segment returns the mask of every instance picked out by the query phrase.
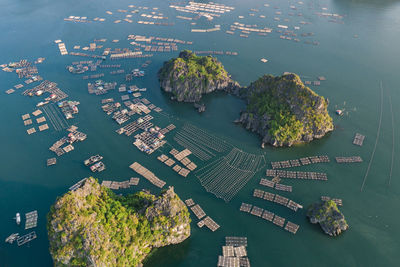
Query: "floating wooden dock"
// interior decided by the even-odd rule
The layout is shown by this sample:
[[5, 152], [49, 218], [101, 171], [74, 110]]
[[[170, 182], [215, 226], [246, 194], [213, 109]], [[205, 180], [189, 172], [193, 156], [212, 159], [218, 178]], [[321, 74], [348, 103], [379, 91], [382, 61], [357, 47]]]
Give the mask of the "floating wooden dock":
[[311, 164], [322, 163], [329, 163], [330, 161], [328, 156], [324, 155], [322, 156], [314, 156], [306, 157], [298, 159], [290, 160], [283, 161], [271, 162], [272, 169], [277, 169], [286, 168], [297, 167]]
[[365, 138], [365, 136], [358, 133], [356, 133], [353, 141], [353, 144], [360, 146], [364, 145], [363, 144], [363, 142]]
[[296, 179], [301, 179], [320, 180], [324, 181], [328, 180], [327, 175], [326, 173], [310, 172], [295, 171], [277, 170], [271, 169], [267, 169], [266, 174], [266, 176], [271, 177], [289, 178]]
[[350, 157], [335, 157], [337, 163], [359, 163], [363, 162], [362, 158], [359, 156], [352, 156]]
[[129, 166], [133, 170], [141, 175], [154, 185], [160, 188], [161, 188], [167, 183], [156, 176], [150, 171], [138, 163], [136, 162], [135, 162]]

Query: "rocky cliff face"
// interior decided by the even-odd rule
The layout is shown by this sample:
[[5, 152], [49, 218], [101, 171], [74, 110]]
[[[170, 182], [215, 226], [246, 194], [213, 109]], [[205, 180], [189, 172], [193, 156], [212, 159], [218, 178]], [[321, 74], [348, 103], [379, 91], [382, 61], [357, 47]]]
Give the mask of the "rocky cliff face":
[[179, 243], [190, 236], [190, 215], [185, 205], [174, 192], [173, 188], [170, 188], [158, 197], [145, 192], [141, 192], [124, 197], [114, 195], [111, 191], [99, 185], [95, 179], [89, 177], [82, 187], [72, 192], [67, 193], [56, 201], [48, 215], [48, 222], [47, 226], [50, 244], [50, 250], [55, 266], [138, 266], [153, 247], [159, 247]]
[[247, 104], [246, 110], [242, 111], [240, 118], [236, 121], [242, 124], [247, 129], [257, 133], [262, 136], [262, 146], [268, 143], [274, 146], [290, 146], [294, 144], [308, 142], [322, 137], [328, 132], [333, 130], [333, 125], [332, 120], [327, 111], [328, 101], [304, 85], [297, 74], [286, 74], [286, 75], [275, 77], [271, 75], [265, 75], [252, 83], [246, 88], [240, 89], [240, 96], [246, 100]]
[[203, 94], [207, 94], [217, 90], [223, 90], [229, 92], [234, 91], [240, 88], [239, 84], [231, 79], [221, 63], [216, 58], [209, 56], [197, 56], [190, 51], [185, 50], [180, 53], [178, 58], [174, 58], [164, 63], [158, 74], [161, 88], [166, 92], [173, 93], [171, 98], [180, 102], [199, 102]]
[[339, 235], [343, 231], [347, 230], [349, 226], [346, 221], [343, 214], [338, 209], [334, 201], [330, 200], [328, 201], [324, 201], [316, 203], [310, 206], [308, 210], [307, 215], [309, 218], [311, 223], [316, 224], [318, 222], [325, 233], [331, 236], [335, 236]]

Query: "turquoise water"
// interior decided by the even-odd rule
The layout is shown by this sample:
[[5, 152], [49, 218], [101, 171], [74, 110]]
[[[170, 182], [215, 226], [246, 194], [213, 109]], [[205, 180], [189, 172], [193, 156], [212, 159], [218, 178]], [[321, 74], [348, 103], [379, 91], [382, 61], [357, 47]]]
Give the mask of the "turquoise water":
[[[45, 215], [56, 198], [64, 193], [72, 183], [92, 174], [81, 162], [89, 156], [98, 153], [103, 155], [107, 170], [97, 175], [99, 179], [125, 180], [136, 175], [127, 167], [136, 160], [151, 170], [173, 187], [182, 199], [192, 198], [222, 227], [215, 233], [198, 228], [193, 221], [191, 238], [179, 245], [156, 250], [146, 262], [144, 266], [215, 266], [226, 235], [248, 236], [248, 255], [253, 266], [398, 266], [400, 245], [399, 216], [396, 211], [400, 203], [399, 158], [399, 96], [398, 84], [400, 32], [400, 4], [396, 1], [343, 1], [306, 1], [301, 6], [295, 1], [218, 1], [236, 8], [232, 12], [210, 22], [200, 19], [194, 27], [186, 21], [174, 18], [178, 15], [187, 16], [168, 7], [169, 1], [14, 1], [4, 0], [0, 4], [0, 64], [25, 58], [31, 61], [44, 56], [46, 61], [38, 66], [40, 75], [54, 82], [74, 100], [81, 101], [80, 112], [72, 122], [88, 135], [88, 140], [76, 145], [74, 151], [59, 158], [57, 165], [50, 168], [45, 167], [45, 160], [54, 155], [47, 148], [66, 133], [53, 130], [28, 136], [20, 115], [33, 111], [37, 101], [19, 94], [6, 95], [4, 91], [21, 82], [14, 73], [0, 72], [0, 138], [1, 142], [0, 157], [1, 166], [0, 177], [0, 237], [4, 239], [13, 232], [26, 233], [23, 229], [17, 227], [12, 219], [16, 212], [25, 213], [37, 208], [39, 215], [36, 240], [24, 248], [0, 242], [0, 266], [52, 266], [45, 224]], [[118, 125], [101, 111], [100, 97], [87, 94], [87, 82], [67, 72], [65, 66], [72, 62], [87, 59], [73, 56], [61, 56], [53, 40], [62, 39], [70, 53], [74, 45], [86, 46], [95, 39], [108, 38], [105, 47], [128, 47], [127, 34], [168, 37], [194, 42], [193, 46], [181, 45], [178, 49], [237, 51], [239, 56], [218, 56], [234, 79], [245, 86], [264, 73], [280, 74], [285, 71], [296, 72], [306, 80], [315, 80], [318, 75], [328, 77], [315, 91], [329, 99], [336, 130], [321, 140], [293, 148], [260, 148], [258, 137], [233, 124], [244, 104], [234, 97], [221, 94], [206, 97], [207, 111], [199, 115], [191, 105], [171, 102], [168, 96], [160, 92], [156, 75], [163, 62], [179, 52], [155, 54], [144, 78], [134, 81], [137, 85], [148, 89], [144, 96], [173, 117], [169, 119], [156, 114], [154, 119], [161, 128], [173, 122], [178, 128], [188, 121], [250, 153], [264, 154], [268, 162], [324, 154], [330, 156], [332, 163], [309, 166], [300, 169], [328, 173], [328, 182], [302, 181], [284, 181], [293, 187], [293, 193], [281, 193], [306, 207], [323, 195], [342, 198], [345, 205], [341, 208], [351, 228], [338, 238], [328, 238], [318, 227], [307, 222], [304, 209], [295, 213], [285, 208], [252, 197], [252, 191], [256, 188], [274, 192], [258, 185], [259, 179], [264, 176], [259, 172], [228, 204], [206, 192], [194, 174], [184, 179], [155, 159], [158, 153], [148, 156], [138, 151], [132, 144], [132, 138], [115, 134]], [[279, 34], [275, 32], [264, 37], [251, 34], [249, 38], [240, 38], [237, 33], [233, 36], [224, 33], [234, 21], [246, 24], [255, 24], [274, 28], [279, 24], [302, 27], [298, 32], [314, 32], [312, 39], [321, 43], [317, 46], [279, 39]], [[132, 19], [134, 23], [111, 23], [125, 16], [117, 9], [127, 9], [130, 4], [140, 6], [157, 7], [175, 26], [141, 25], [134, 22], [144, 19], [135, 14]], [[240, 202], [248, 202], [269, 210], [301, 226], [295, 236], [261, 219], [239, 212]], [[360, 190], [374, 146], [379, 122], [381, 81], [383, 85], [382, 123], [377, 147], [363, 191]], [[339, 165], [333, 162], [333, 157], [360, 155], [365, 162], [355, 165]], [[81, 23], [63, 22], [69, 15], [106, 18], [105, 22]], [[324, 12], [321, 7], [326, 7], [328, 12], [344, 15], [343, 24], [332, 23], [326, 18], [316, 16], [315, 12]], [[130, 59], [112, 62], [122, 64], [127, 71], [139, 67], [146, 59]], [[190, 28], [212, 28], [216, 23], [221, 25], [222, 31], [204, 34], [190, 32]], [[142, 178], [138, 187], [120, 191], [124, 193], [147, 188], [156, 193], [156, 188]], [[352, 146], [352, 140], [356, 131], [366, 136], [363, 147]], [[122, 82], [123, 76], [105, 75], [104, 80]], [[273, 21], [277, 6], [282, 13], [282, 22]], [[345, 116], [337, 117], [333, 112], [338, 108], [345, 108]], [[392, 177], [389, 185], [393, 144], [394, 148], [394, 163]], [[304, 17], [288, 16], [288, 12], [302, 12]], [[173, 131], [167, 138], [170, 144], [179, 148], [173, 140]], [[251, 7], [259, 10], [254, 17], [249, 15]], [[119, 98], [119, 92], [113, 92], [105, 97]], [[298, 11], [290, 10], [289, 5], [297, 5]], [[312, 22], [308, 25], [299, 25], [302, 20]], [[393, 126], [389, 98], [393, 106]], [[270, 61], [265, 64], [260, 62], [261, 57]], [[112, 44], [111, 39], [119, 39], [120, 43]], [[113, 11], [113, 15], [106, 15], [107, 10]], [[257, 15], [266, 15], [264, 20]]]

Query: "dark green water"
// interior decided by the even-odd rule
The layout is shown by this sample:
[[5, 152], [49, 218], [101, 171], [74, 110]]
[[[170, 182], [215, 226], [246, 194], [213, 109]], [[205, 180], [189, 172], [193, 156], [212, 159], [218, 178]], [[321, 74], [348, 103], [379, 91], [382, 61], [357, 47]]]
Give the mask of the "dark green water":
[[[37, 101], [17, 94], [6, 95], [4, 91], [21, 82], [14, 73], [0, 72], [0, 138], [1, 142], [0, 157], [0, 237], [4, 239], [13, 232], [26, 233], [11, 220], [17, 212], [24, 213], [37, 208], [39, 215], [37, 238], [29, 246], [19, 247], [0, 242], [0, 266], [51, 266], [45, 223], [45, 216], [56, 197], [63, 194], [71, 184], [91, 174], [81, 161], [95, 153], [103, 154], [107, 170], [97, 175], [99, 179], [125, 180], [135, 175], [128, 167], [134, 160], [142, 163], [175, 188], [182, 199], [192, 198], [222, 226], [216, 233], [200, 229], [193, 222], [191, 238], [180, 245], [159, 249], [146, 261], [145, 266], [215, 266], [225, 235], [247, 236], [249, 241], [248, 252], [252, 266], [398, 266], [400, 262], [399, 199], [400, 180], [399, 173], [399, 132], [400, 96], [398, 87], [400, 31], [400, 5], [397, 1], [359, 0], [304, 1], [303, 6], [294, 1], [219, 1], [237, 9], [210, 22], [200, 19], [193, 28], [211, 28], [215, 24], [221, 24], [223, 31], [204, 34], [190, 32], [191, 25], [186, 21], [175, 19], [177, 15], [186, 15], [171, 9], [168, 1], [17, 1], [3, 0], [0, 4], [0, 64], [25, 58], [31, 61], [43, 56], [47, 59], [39, 68], [40, 76], [55, 82], [74, 100], [80, 100], [80, 113], [72, 122], [88, 135], [88, 140], [76, 145], [74, 151], [59, 158], [57, 165], [50, 168], [45, 167], [45, 160], [53, 155], [47, 148], [65, 134], [54, 129], [28, 136], [20, 115], [33, 111]], [[267, 161], [290, 159], [306, 156], [326, 154], [330, 157], [360, 155], [365, 162], [356, 165], [320, 164], [301, 169], [328, 172], [328, 182], [302, 181], [285, 181], [294, 188], [293, 193], [281, 194], [302, 204], [306, 207], [324, 194], [341, 198], [345, 201], [342, 209], [351, 228], [338, 238], [328, 238], [319, 228], [307, 222], [304, 209], [294, 213], [285, 208], [253, 198], [252, 192], [258, 185], [261, 174], [256, 175], [236, 196], [231, 202], [227, 203], [206, 192], [194, 175], [184, 179], [156, 160], [156, 154], [147, 157], [132, 145], [132, 138], [117, 135], [114, 131], [119, 127], [100, 110], [100, 97], [88, 95], [85, 81], [67, 72], [65, 66], [73, 61], [86, 60], [78, 57], [60, 55], [54, 40], [62, 39], [71, 53], [73, 45], [87, 46], [93, 39], [108, 38], [105, 47], [128, 47], [127, 34], [169, 37], [195, 42], [193, 46], [180, 46], [179, 49], [238, 51], [239, 57], [218, 56], [234, 79], [245, 85], [265, 73], [279, 74], [285, 71], [295, 72], [314, 81], [316, 76], [326, 76], [327, 80], [313, 90], [330, 99], [330, 111], [338, 128], [331, 134], [310, 144], [287, 149], [259, 148], [258, 137], [231, 123], [244, 105], [240, 100], [221, 94], [206, 98], [207, 112], [200, 115], [189, 105], [172, 103], [159, 89], [156, 74], [162, 62], [178, 53], [155, 54], [144, 79], [134, 81], [137, 85], [148, 89], [144, 96], [174, 117], [170, 120], [155, 114], [155, 120], [162, 128], [172, 122], [179, 126], [186, 121], [203, 128], [247, 152], [265, 154]], [[271, 27], [281, 24], [301, 27], [300, 32], [314, 32], [312, 39], [321, 42], [318, 46], [281, 40], [277, 32], [265, 37], [253, 35], [246, 39], [224, 33], [234, 21]], [[135, 22], [144, 18], [133, 15], [133, 23], [112, 24], [115, 19], [125, 17], [116, 9], [127, 9], [131, 3], [139, 6], [158, 7], [176, 26], [162, 26], [140, 25]], [[267, 222], [239, 211], [240, 202], [248, 202], [272, 211], [300, 225], [300, 229], [295, 236]], [[380, 81], [383, 85], [383, 110], [381, 130], [376, 151], [363, 192], [359, 192], [374, 146], [379, 122], [380, 104]], [[64, 22], [63, 18], [71, 15], [108, 18], [104, 23], [80, 23]], [[330, 23], [329, 19], [316, 16], [315, 12], [326, 12], [344, 15], [344, 24]], [[356, 131], [367, 136], [363, 147], [352, 146], [352, 140]], [[127, 70], [139, 67], [145, 60], [119, 60]], [[157, 192], [144, 178], [137, 188], [123, 191], [130, 192], [144, 188]], [[289, 22], [275, 22], [275, 6], [280, 7], [281, 19], [290, 18]], [[392, 179], [389, 185], [394, 127], [394, 163]], [[104, 80], [122, 82], [122, 76], [105, 75]], [[336, 107], [346, 109], [346, 115], [340, 118], [334, 115]], [[288, 16], [288, 12], [302, 12], [304, 17]], [[249, 16], [250, 8], [260, 9], [254, 17]], [[108, 97], [119, 98], [119, 92], [112, 92]], [[303, 26], [298, 23], [303, 20], [313, 24]], [[270, 61], [266, 65], [259, 61], [264, 57]], [[298, 11], [289, 10], [290, 5], [298, 6]], [[112, 38], [122, 40], [117, 44], [111, 44]], [[389, 98], [393, 106], [393, 126]], [[170, 134], [167, 139], [176, 147]], [[111, 16], [106, 14], [107, 9], [115, 13]], [[270, 7], [263, 7], [263, 3], [269, 3]], [[266, 15], [266, 20], [257, 16]]]

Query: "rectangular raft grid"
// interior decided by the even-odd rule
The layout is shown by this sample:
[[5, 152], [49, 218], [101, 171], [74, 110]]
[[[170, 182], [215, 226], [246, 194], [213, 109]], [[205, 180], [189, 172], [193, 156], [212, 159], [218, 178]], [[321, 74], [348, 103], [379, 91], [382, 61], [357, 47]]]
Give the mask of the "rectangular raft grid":
[[138, 163], [136, 162], [135, 162], [129, 166], [130, 168], [136, 172], [141, 175], [154, 185], [160, 188], [161, 188], [167, 183], [156, 176], [150, 171], [149, 170]]
[[[240, 209], [240, 211], [246, 212], [261, 218], [274, 224], [282, 228], [284, 226], [286, 219], [275, 214], [269, 211], [247, 203], [242, 203]], [[284, 229], [294, 234], [296, 233], [300, 226], [289, 221], [287, 221], [287, 223]], [[255, 210], [256, 212], [250, 212], [250, 208], [252, 210], [251, 211]], [[260, 217], [259, 214], [260, 210], [262, 214]]]

